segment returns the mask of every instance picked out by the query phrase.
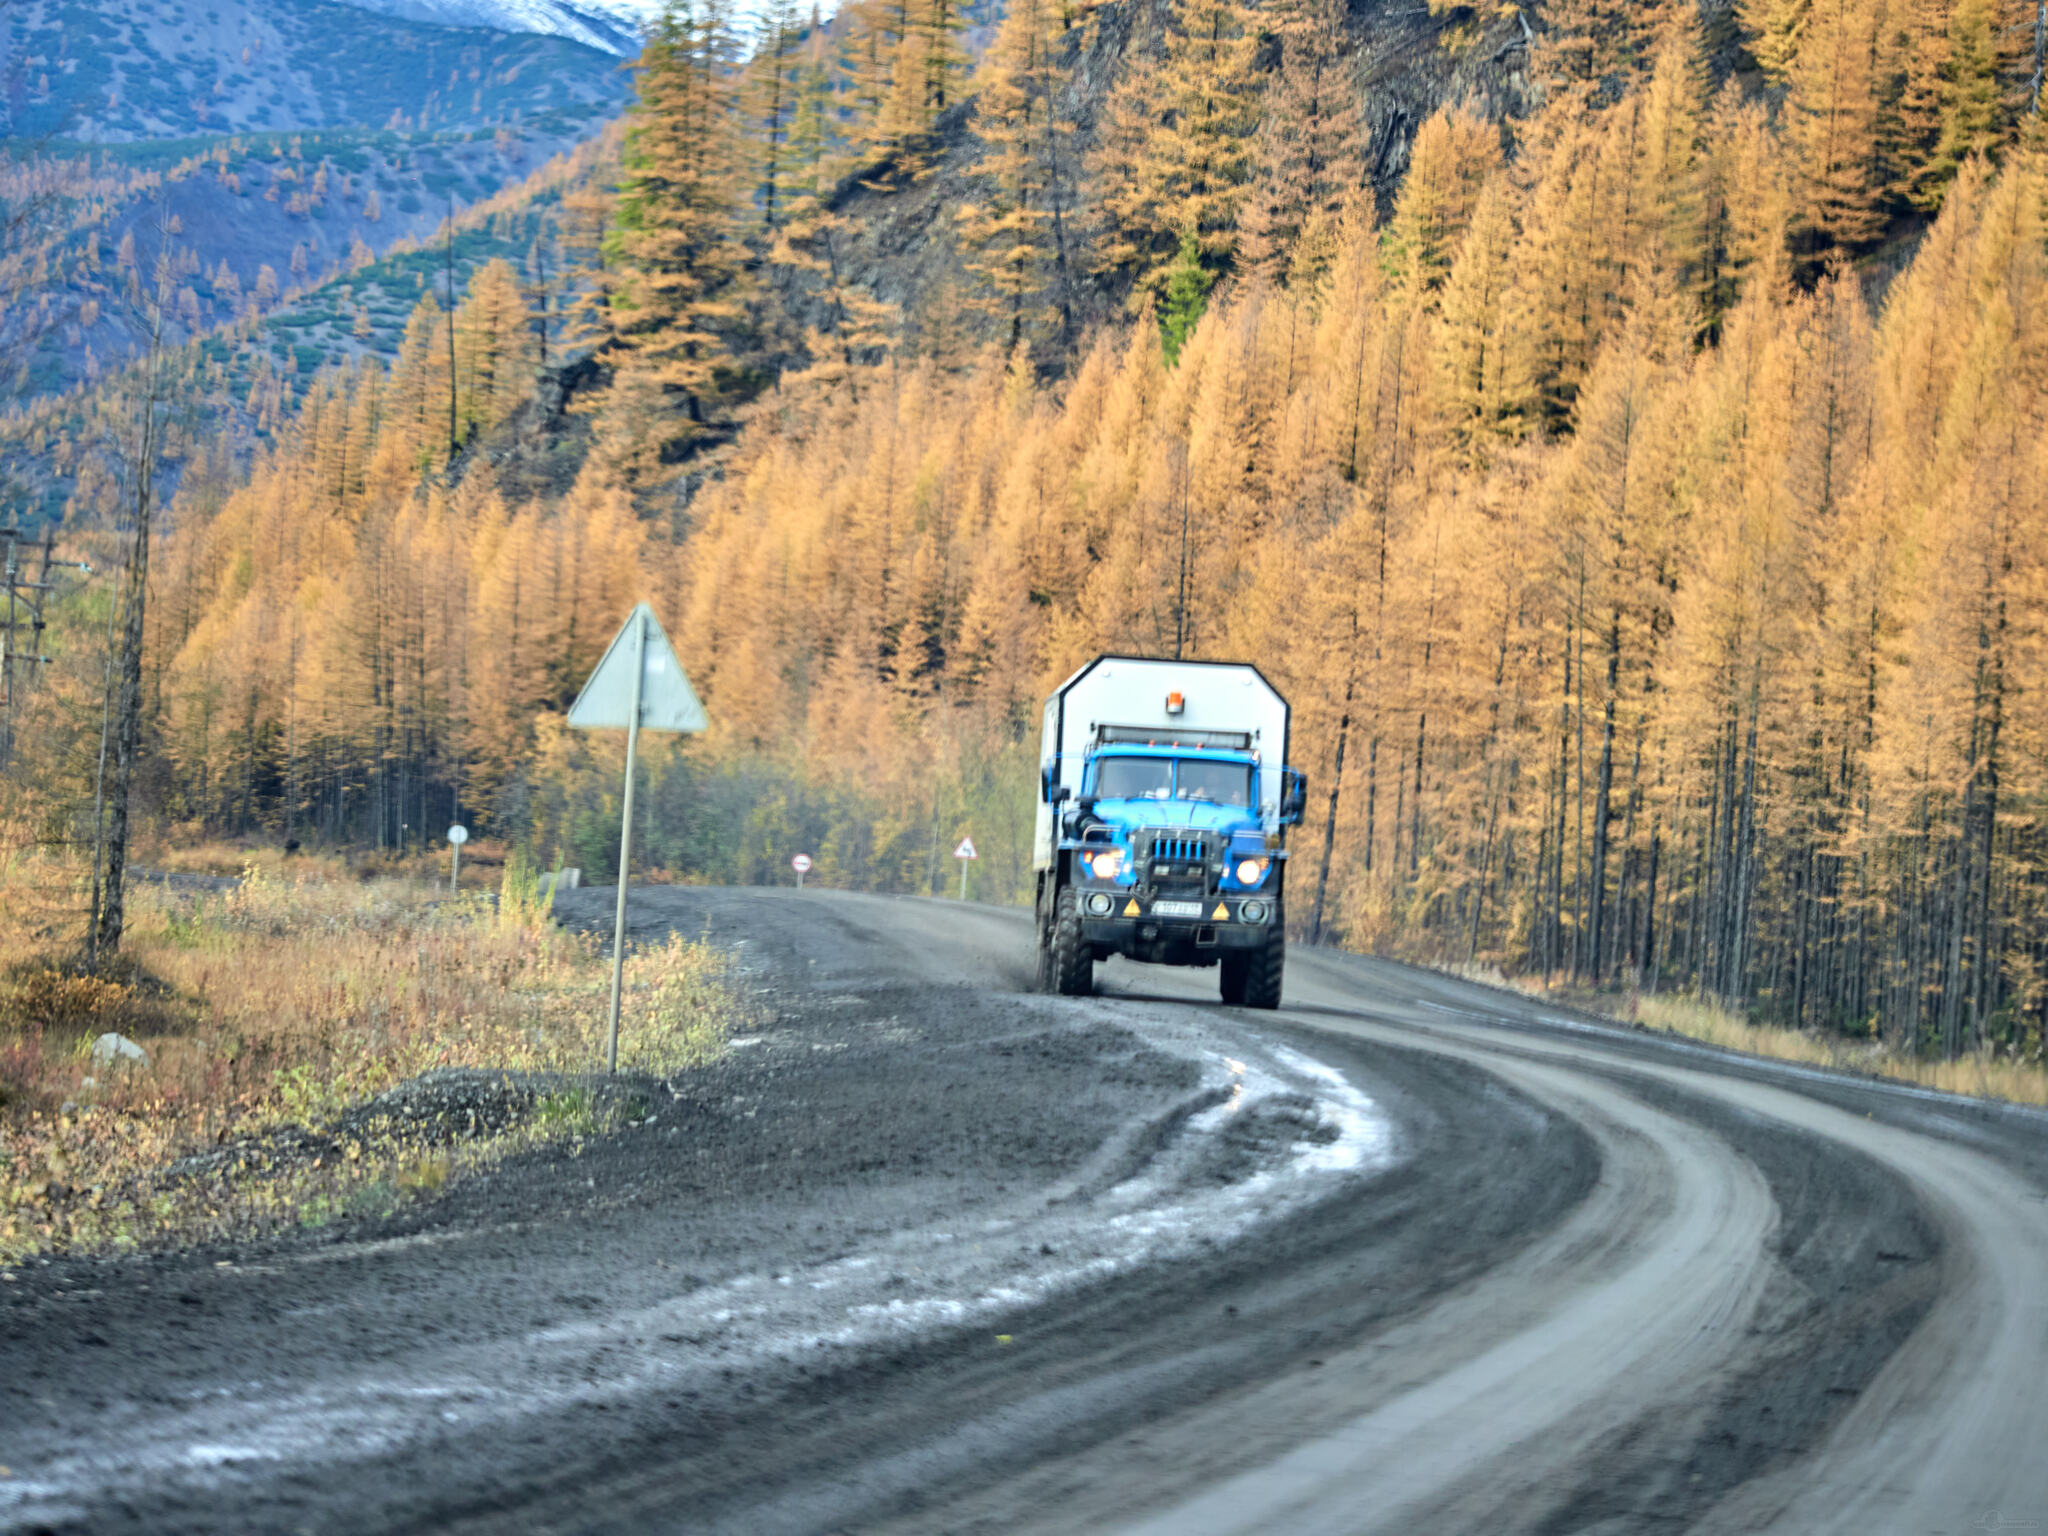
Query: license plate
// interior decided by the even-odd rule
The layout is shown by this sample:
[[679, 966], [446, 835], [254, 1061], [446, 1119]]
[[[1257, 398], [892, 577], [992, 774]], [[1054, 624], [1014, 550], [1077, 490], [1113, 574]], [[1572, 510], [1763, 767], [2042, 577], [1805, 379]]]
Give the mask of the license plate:
[[1204, 910], [1202, 903], [1195, 901], [1179, 901], [1164, 900], [1153, 903], [1150, 914], [1155, 917], [1170, 918], [1200, 918]]

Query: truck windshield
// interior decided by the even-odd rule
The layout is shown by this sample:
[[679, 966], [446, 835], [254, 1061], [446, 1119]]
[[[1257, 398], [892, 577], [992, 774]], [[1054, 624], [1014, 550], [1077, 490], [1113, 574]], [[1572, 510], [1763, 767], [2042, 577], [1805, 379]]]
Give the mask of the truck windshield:
[[1096, 768], [1095, 796], [1102, 799], [1171, 799], [1173, 760], [1166, 758], [1140, 757], [1112, 757], [1099, 760]]
[[1220, 761], [1135, 757], [1101, 758], [1096, 767], [1094, 794], [1098, 799], [1178, 799], [1245, 807], [1252, 805], [1252, 768], [1246, 764]]
[[1251, 802], [1251, 768], [1246, 764], [1219, 761], [1181, 760], [1178, 769], [1177, 798], [1236, 806], [1249, 806]]

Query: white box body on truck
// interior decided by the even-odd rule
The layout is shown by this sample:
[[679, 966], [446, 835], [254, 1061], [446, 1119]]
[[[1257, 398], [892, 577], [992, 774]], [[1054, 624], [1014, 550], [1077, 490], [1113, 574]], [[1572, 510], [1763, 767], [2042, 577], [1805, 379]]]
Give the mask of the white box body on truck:
[[1045, 702], [1034, 859], [1041, 982], [1050, 990], [1074, 995], [1092, 990], [1094, 964], [1117, 956], [1149, 963], [1219, 967], [1224, 1001], [1269, 1009], [1279, 1004], [1284, 956], [1285, 830], [1300, 821], [1307, 788], [1301, 773], [1287, 766], [1290, 707], [1255, 666], [1104, 655], [1081, 669]]

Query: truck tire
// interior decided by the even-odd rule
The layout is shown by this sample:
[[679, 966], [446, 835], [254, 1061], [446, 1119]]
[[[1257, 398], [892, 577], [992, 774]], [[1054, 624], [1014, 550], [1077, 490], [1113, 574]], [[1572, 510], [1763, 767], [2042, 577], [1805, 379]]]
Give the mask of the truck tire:
[[1245, 999], [1245, 990], [1250, 956], [1248, 952], [1230, 951], [1220, 956], [1220, 993], [1222, 1002], [1229, 1006], [1243, 1006]]
[[1094, 950], [1082, 936], [1078, 894], [1072, 886], [1058, 890], [1049, 940], [1045, 950], [1045, 968], [1050, 990], [1064, 996], [1088, 996], [1093, 992]]
[[1284, 932], [1277, 922], [1259, 947], [1243, 951], [1229, 952], [1222, 956], [1220, 986], [1222, 1000], [1226, 1005], [1268, 1010], [1278, 1009], [1282, 997], [1285, 945]]
[[1042, 884], [1034, 906], [1036, 954], [1036, 967], [1035, 984], [1038, 991], [1050, 993], [1055, 990], [1052, 966], [1052, 923]]

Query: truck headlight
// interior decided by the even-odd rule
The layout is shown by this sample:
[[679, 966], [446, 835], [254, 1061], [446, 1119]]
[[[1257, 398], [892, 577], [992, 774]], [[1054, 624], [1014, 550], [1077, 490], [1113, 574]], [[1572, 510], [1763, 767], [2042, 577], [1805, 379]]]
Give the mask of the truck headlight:
[[1263, 901], [1249, 900], [1240, 905], [1239, 914], [1240, 920], [1248, 924], [1263, 924], [1268, 916], [1267, 904]]
[[1124, 855], [1120, 849], [1110, 849], [1084, 856], [1084, 860], [1091, 874], [1097, 879], [1106, 880], [1114, 879], [1122, 872]]
[[1086, 906], [1089, 915], [1100, 917], [1110, 915], [1114, 905], [1113, 898], [1104, 892], [1092, 893], [1087, 899]]
[[1262, 856], [1242, 860], [1236, 867], [1236, 877], [1239, 883], [1248, 886], [1257, 886], [1265, 877], [1270, 861]]

